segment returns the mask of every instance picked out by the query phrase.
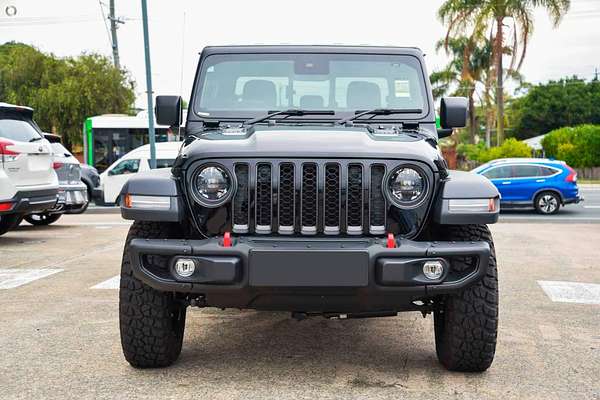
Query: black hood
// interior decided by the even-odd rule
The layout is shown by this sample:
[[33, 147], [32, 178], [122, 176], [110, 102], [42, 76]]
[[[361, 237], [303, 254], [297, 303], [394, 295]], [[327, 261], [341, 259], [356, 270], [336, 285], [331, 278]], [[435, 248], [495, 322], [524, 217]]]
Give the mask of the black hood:
[[439, 158], [439, 151], [434, 146], [432, 140], [427, 140], [422, 136], [409, 133], [373, 133], [364, 127], [329, 127], [305, 126], [262, 126], [240, 129], [227, 129], [206, 131], [201, 134], [189, 136], [182, 150], [182, 156], [185, 160], [194, 161], [200, 159], [225, 158], [318, 158], [403, 159], [421, 161], [431, 166], [432, 170], [437, 170], [433, 161]]

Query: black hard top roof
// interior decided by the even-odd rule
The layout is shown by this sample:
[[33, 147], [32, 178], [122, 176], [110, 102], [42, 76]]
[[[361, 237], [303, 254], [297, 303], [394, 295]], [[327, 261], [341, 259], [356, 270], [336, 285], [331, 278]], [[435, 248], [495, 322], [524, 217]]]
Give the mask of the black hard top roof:
[[375, 46], [321, 45], [235, 45], [230, 46], [208, 46], [203, 49], [203, 53], [207, 55], [212, 54], [228, 54], [261, 53], [336, 53], [359, 54], [383, 54], [404, 55], [423, 56], [422, 52], [419, 48], [413, 47]]

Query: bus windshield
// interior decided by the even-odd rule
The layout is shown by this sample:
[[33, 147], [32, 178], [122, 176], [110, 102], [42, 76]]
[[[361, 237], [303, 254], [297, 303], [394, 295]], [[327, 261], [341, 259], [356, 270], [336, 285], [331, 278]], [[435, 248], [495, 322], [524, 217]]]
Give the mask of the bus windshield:
[[195, 98], [194, 111], [199, 117], [251, 118], [263, 115], [267, 112], [297, 108], [305, 110], [334, 110], [332, 119], [352, 115], [356, 112], [380, 108], [413, 110], [419, 113], [388, 115], [385, 119], [414, 119], [427, 113], [428, 107], [423, 70], [418, 59], [408, 55], [382, 55], [285, 53], [281, 54], [219, 54], [206, 57], [202, 65]]

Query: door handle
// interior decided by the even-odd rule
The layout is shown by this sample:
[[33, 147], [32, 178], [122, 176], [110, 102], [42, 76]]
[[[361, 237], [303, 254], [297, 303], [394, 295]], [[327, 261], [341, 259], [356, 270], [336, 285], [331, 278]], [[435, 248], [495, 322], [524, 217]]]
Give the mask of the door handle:
[[540, 183], [541, 182], [545, 182], [545, 179], [537, 179], [536, 182]]
[[511, 184], [511, 181], [503, 181], [502, 184], [505, 185]]

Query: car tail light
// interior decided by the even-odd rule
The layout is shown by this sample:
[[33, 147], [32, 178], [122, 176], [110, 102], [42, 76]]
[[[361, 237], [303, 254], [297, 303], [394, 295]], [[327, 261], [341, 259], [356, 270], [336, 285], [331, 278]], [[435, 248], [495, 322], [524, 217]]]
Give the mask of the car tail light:
[[61, 168], [64, 164], [61, 162], [53, 162], [53, 169], [55, 169], [56, 170]]
[[20, 152], [13, 150], [7, 148], [15, 144], [11, 141], [6, 139], [0, 138], [0, 154], [5, 161], [12, 161], [16, 159], [20, 154]]
[[565, 180], [567, 182], [577, 182], [577, 173], [574, 169], [567, 165], [566, 168], [568, 169], [569, 173]]
[[0, 211], [10, 211], [12, 209], [13, 205], [13, 203], [9, 202], [3, 202], [5, 203], [0, 203]]

